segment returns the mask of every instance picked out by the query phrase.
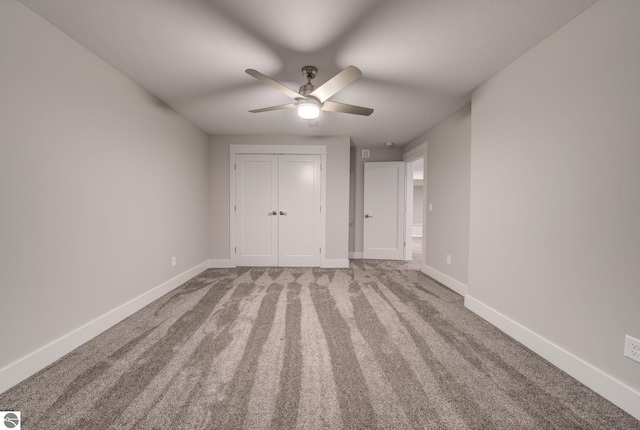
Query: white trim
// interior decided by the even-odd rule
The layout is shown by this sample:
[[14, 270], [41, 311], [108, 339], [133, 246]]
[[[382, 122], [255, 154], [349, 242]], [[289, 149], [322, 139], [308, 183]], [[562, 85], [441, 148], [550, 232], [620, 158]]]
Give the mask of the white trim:
[[404, 232], [404, 261], [411, 261], [413, 256], [412, 237], [413, 211], [413, 196], [414, 192], [413, 183], [413, 162], [405, 162], [405, 194], [404, 217], [404, 224], [403, 228]]
[[208, 268], [232, 268], [237, 267], [232, 263], [231, 259], [210, 259], [212, 260], [208, 260]]
[[0, 370], [0, 393], [3, 392], [27, 378], [123, 320], [157, 299], [201, 273], [209, 267], [206, 261], [190, 269], [134, 298], [70, 332], [35, 351], [8, 365]]
[[349, 266], [349, 260], [347, 259], [324, 259], [324, 264], [320, 267], [325, 268], [348, 268]]
[[443, 284], [462, 296], [466, 296], [468, 287], [467, 285], [437, 270], [427, 265], [423, 264], [422, 267], [422, 272]]
[[363, 252], [349, 252], [348, 254], [348, 258], [351, 259], [363, 259]]
[[465, 306], [472, 311], [562, 370], [634, 417], [640, 420], [640, 393], [622, 382], [605, 373], [555, 344], [471, 296], [467, 295], [464, 302]]
[[[427, 190], [428, 150], [428, 141], [424, 141], [423, 143], [412, 149], [402, 154], [402, 160], [406, 162], [414, 162], [421, 158], [423, 159], [423, 191], [422, 189], [423, 197], [423, 213], [422, 211], [423, 218], [422, 222], [423, 226], [423, 231], [426, 232], [427, 220], [427, 212], [428, 194]], [[426, 264], [426, 247], [427, 245], [425, 240], [423, 240], [422, 247], [422, 264], [424, 268]]]
[[319, 233], [320, 237], [319, 243], [320, 247], [320, 267], [327, 267], [328, 262], [326, 258], [326, 189], [327, 191], [326, 180], [327, 165], [326, 154], [326, 147], [322, 147], [325, 151], [325, 153], [321, 154], [321, 162], [320, 179], [321, 183], [320, 198], [321, 211], [320, 218], [320, 229]]
[[414, 161], [419, 158], [425, 155], [426, 153], [427, 146], [427, 142], [425, 140], [425, 142], [410, 150], [402, 154], [402, 160], [405, 161]]
[[423, 188], [422, 186], [423, 197], [422, 224], [423, 238], [422, 245], [422, 264], [426, 266], [426, 262], [427, 232], [427, 214], [428, 192], [427, 172], [428, 170], [428, 144], [429, 143], [425, 142], [423, 164]]
[[240, 144], [230, 144], [230, 154], [292, 154], [315, 155], [326, 155], [326, 145], [262, 145]]
[[230, 216], [229, 218], [230, 222], [229, 239], [229, 257], [230, 263], [234, 268], [236, 265], [236, 254], [235, 250], [236, 242], [236, 215], [235, 211], [236, 199], [236, 173], [235, 169], [236, 163], [236, 155], [232, 152], [230, 155], [230, 201], [229, 212]]

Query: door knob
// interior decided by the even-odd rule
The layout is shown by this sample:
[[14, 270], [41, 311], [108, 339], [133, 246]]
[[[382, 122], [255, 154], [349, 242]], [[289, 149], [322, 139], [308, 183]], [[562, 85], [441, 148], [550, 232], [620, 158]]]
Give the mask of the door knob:
[[288, 214], [286, 212], [282, 211], [280, 211], [280, 215], [286, 216]]
[[365, 218], [372, 218], [374, 217], [368, 214], [365, 214]]
[[277, 212], [275, 211], [273, 211], [267, 214], [270, 216], [273, 215], [277, 215]]

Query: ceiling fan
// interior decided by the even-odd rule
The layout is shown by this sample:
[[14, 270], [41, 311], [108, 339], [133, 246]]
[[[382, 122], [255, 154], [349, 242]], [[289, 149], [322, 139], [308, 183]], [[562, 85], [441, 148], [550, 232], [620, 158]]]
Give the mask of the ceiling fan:
[[276, 110], [297, 108], [299, 116], [304, 119], [314, 119], [318, 118], [320, 111], [328, 111], [368, 116], [373, 113], [373, 109], [330, 101], [329, 98], [361, 76], [362, 72], [354, 66], [350, 66], [341, 71], [325, 83], [317, 87], [310, 82], [317, 76], [317, 68], [313, 66], [303, 66], [302, 71], [303, 76], [307, 79], [307, 84], [302, 85], [298, 92], [294, 91], [269, 77], [253, 69], [246, 69], [245, 72], [296, 101], [295, 103], [286, 104], [251, 110], [249, 112], [256, 113]]

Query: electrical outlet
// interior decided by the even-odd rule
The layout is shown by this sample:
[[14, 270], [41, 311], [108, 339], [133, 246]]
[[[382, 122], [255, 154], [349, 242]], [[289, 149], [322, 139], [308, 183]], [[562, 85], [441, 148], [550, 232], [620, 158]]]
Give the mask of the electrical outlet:
[[175, 256], [171, 258], [171, 266], [174, 267], [176, 266], [177, 262], [176, 258]]
[[640, 362], [640, 340], [634, 338], [626, 334], [625, 339], [625, 356], [635, 361]]
[[451, 264], [451, 257], [450, 255], [446, 255], [446, 262], [447, 264]]

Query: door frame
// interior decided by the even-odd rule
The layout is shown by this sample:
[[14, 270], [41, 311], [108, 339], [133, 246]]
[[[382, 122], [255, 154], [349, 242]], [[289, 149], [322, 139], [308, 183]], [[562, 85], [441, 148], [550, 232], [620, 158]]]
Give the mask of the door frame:
[[237, 267], [236, 254], [236, 168], [236, 154], [260, 154], [283, 155], [293, 155], [297, 154], [306, 155], [321, 155], [320, 174], [320, 205], [321, 203], [319, 240], [320, 248], [320, 267], [326, 267], [326, 246], [325, 242], [326, 236], [326, 157], [327, 152], [325, 145], [262, 145], [240, 144], [231, 144], [229, 152], [230, 156], [230, 186], [229, 190], [230, 202], [229, 222], [230, 220], [229, 241], [230, 267]]
[[[427, 238], [426, 234], [427, 228], [427, 172], [428, 142], [426, 141], [402, 155], [402, 159], [407, 165], [407, 166], [412, 168], [412, 163], [422, 158], [423, 164], [423, 212], [422, 210], [423, 218], [422, 223], [423, 227], [422, 238], [422, 253], [421, 264], [423, 268], [426, 264], [426, 242]], [[409, 207], [405, 219], [405, 236], [411, 240], [412, 240], [412, 226], [408, 221]], [[413, 182], [413, 175], [411, 175], [410, 181]]]

